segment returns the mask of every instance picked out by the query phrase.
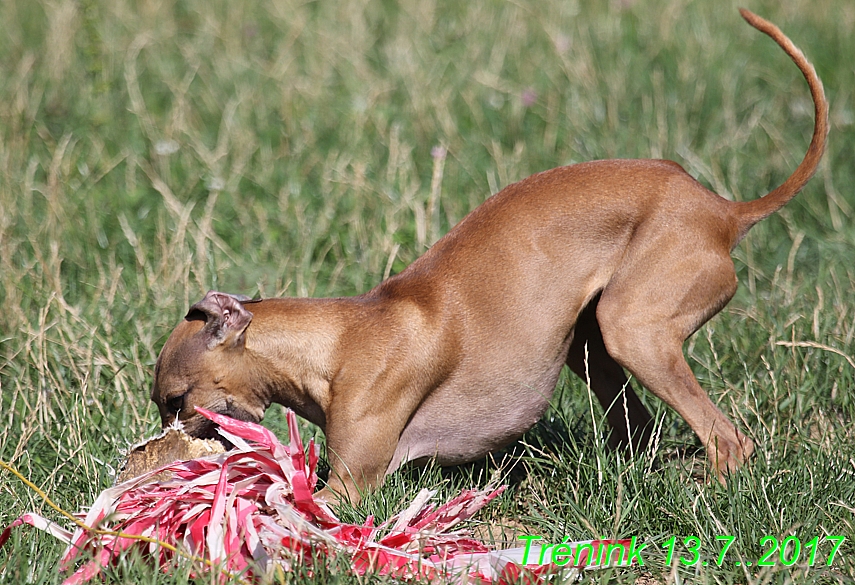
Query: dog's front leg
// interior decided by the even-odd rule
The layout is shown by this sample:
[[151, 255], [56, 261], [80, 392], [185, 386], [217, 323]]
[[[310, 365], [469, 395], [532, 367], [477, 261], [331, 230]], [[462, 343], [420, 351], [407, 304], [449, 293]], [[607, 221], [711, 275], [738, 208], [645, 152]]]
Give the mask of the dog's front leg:
[[334, 501], [343, 498], [356, 505], [361, 499], [363, 494], [379, 485], [383, 479], [396, 449], [403, 426], [403, 422], [397, 424], [389, 411], [381, 410], [376, 412], [355, 414], [349, 408], [348, 411], [336, 411], [327, 421], [326, 433], [327, 453], [331, 468], [326, 488], [320, 491], [315, 496], [327, 501]]

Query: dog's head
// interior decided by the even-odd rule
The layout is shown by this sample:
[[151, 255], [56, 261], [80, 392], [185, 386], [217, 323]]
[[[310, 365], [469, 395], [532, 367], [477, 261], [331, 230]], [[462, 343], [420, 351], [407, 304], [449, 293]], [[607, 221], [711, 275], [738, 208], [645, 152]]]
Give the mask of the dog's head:
[[244, 421], [259, 422], [268, 404], [261, 393], [254, 391], [249, 382], [253, 377], [247, 356], [246, 331], [254, 315], [243, 306], [249, 299], [210, 290], [202, 300], [192, 306], [184, 319], [171, 334], [158, 357], [151, 397], [159, 409], [163, 426], [169, 426], [179, 419], [188, 435], [200, 438], [218, 438], [215, 424], [195, 412], [195, 408], [200, 407]]

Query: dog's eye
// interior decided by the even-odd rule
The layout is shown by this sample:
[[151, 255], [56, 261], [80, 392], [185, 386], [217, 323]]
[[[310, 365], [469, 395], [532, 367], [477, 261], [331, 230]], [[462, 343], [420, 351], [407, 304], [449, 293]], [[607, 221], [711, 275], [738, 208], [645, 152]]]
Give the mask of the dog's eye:
[[171, 413], [176, 414], [183, 409], [184, 403], [184, 395], [181, 395], [170, 398], [166, 403], [167, 408]]

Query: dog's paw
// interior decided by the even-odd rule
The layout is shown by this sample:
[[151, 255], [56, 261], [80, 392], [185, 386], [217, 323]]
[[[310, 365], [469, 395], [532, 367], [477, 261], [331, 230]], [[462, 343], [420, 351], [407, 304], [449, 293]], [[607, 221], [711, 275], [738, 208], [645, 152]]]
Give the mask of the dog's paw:
[[707, 447], [708, 455], [711, 466], [717, 473], [720, 481], [724, 482], [725, 476], [736, 471], [745, 464], [753, 454], [755, 449], [754, 442], [736, 429], [733, 438], [715, 437]]

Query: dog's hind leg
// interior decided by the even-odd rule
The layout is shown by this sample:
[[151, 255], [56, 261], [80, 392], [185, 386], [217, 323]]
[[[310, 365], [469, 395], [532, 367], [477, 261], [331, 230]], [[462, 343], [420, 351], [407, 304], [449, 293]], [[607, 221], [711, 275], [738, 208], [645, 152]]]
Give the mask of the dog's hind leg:
[[607, 418], [613, 430], [610, 439], [610, 445], [615, 448], [624, 447], [632, 444], [635, 449], [644, 448], [648, 444], [652, 429], [652, 418], [630, 384], [622, 367], [606, 351], [596, 314], [599, 295], [591, 301], [580, 314], [576, 322], [573, 341], [570, 346], [566, 361], [569, 368], [590, 386], [606, 413]]
[[597, 317], [608, 353], [635, 376], [641, 384], [677, 411], [691, 427], [704, 443], [710, 463], [720, 476], [739, 467], [753, 452], [754, 446], [716, 406], [699, 384], [681, 352], [684, 341], [727, 303], [736, 290], [736, 280], [732, 262], [726, 254], [702, 253], [664, 254], [671, 260], [666, 269], [652, 256], [641, 257], [638, 264], [645, 270], [623, 275], [609, 284], [602, 294], [597, 310]]

